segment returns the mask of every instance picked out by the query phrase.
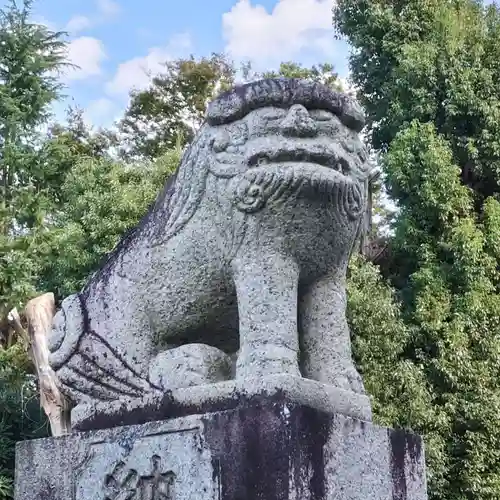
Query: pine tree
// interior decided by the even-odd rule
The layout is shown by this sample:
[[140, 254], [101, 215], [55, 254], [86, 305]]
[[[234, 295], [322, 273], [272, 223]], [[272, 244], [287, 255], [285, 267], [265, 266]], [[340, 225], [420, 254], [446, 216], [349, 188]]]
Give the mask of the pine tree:
[[12, 1], [9, 7], [0, 11], [0, 318], [5, 318], [9, 310], [15, 306], [19, 307], [27, 296], [34, 291], [32, 278], [36, 273], [34, 260], [27, 257], [49, 207], [46, 185], [50, 167], [43, 162], [39, 154], [39, 136], [38, 127], [45, 122], [51, 105], [58, 96], [61, 88], [54, 74], [64, 64], [64, 45], [61, 34], [52, 32], [43, 26], [29, 23], [31, 2], [27, 1], [21, 9]]
[[46, 187], [46, 167], [38, 156], [38, 128], [46, 120], [51, 103], [57, 98], [61, 87], [54, 73], [64, 65], [64, 43], [61, 33], [54, 33], [47, 28], [30, 22], [31, 1], [27, 0], [21, 8], [12, 0], [0, 13], [0, 334], [2, 338], [0, 352], [0, 499], [10, 498], [13, 472], [13, 442], [33, 432], [41, 424], [40, 413], [35, 402], [35, 412], [27, 411], [26, 403], [36, 393], [34, 384], [29, 382], [26, 373], [29, 366], [24, 348], [20, 345], [9, 347], [12, 343], [12, 332], [8, 326], [7, 315], [11, 308], [21, 306], [28, 297], [35, 292], [34, 283], [37, 272], [37, 260], [32, 253], [49, 204]]

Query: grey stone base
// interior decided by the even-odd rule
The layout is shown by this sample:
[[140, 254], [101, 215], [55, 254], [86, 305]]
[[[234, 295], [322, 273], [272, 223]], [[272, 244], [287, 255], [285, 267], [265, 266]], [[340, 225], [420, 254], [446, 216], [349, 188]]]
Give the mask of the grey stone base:
[[420, 438], [414, 435], [379, 427], [342, 415], [333, 415], [276, 397], [248, 402], [235, 409], [131, 426], [73, 434], [66, 437], [22, 442], [17, 445], [15, 500], [299, 500], [426, 500], [426, 490], [423, 446]]
[[80, 405], [73, 409], [71, 414], [72, 428], [79, 431], [95, 430], [118, 426], [142, 424], [148, 422], [196, 414], [235, 409], [252, 401], [264, 397], [273, 398], [280, 397], [331, 414], [337, 413], [369, 422], [372, 420], [370, 400], [368, 396], [343, 390], [308, 379], [284, 375], [276, 375], [252, 380], [247, 379], [243, 381], [236, 380], [177, 389], [164, 394], [153, 394], [141, 399], [134, 399], [112, 403], [99, 403], [92, 405]]

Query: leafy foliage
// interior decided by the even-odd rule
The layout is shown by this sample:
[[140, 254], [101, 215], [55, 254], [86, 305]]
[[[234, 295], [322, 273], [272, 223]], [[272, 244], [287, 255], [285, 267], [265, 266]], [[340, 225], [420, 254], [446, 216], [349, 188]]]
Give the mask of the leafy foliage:
[[48, 431], [45, 417], [42, 413], [38, 398], [38, 389], [34, 376], [25, 375], [31, 370], [31, 365], [28, 359], [23, 345], [19, 343], [8, 349], [0, 349], [0, 500], [6, 500], [12, 498], [13, 489], [14, 449], [15, 442], [28, 438], [46, 437]]
[[387, 190], [400, 209], [393, 223], [394, 236], [391, 242], [391, 259], [384, 271], [396, 287], [401, 317], [409, 336], [398, 345], [401, 358], [419, 376], [405, 387], [405, 392], [424, 395], [420, 413], [408, 414], [409, 404], [397, 399], [387, 401], [392, 413], [388, 423], [409, 426], [426, 436], [431, 499], [495, 499], [500, 497], [499, 443], [497, 430], [499, 426], [500, 306], [497, 239], [499, 232], [498, 172], [500, 131], [498, 127], [499, 91], [498, 41], [500, 14], [496, 6], [485, 7], [479, 1], [457, 0], [452, 2], [424, 1], [361, 1], [339, 0], [335, 13], [334, 23], [339, 33], [347, 37], [354, 47], [351, 62], [354, 83], [358, 86], [360, 99], [366, 107], [372, 144], [380, 151]]
[[377, 268], [359, 255], [354, 255], [350, 263], [348, 285], [348, 304], [347, 313], [353, 340], [354, 354], [368, 393], [373, 397], [373, 409], [380, 422], [389, 425], [403, 425], [398, 420], [397, 407], [401, 404], [407, 404], [408, 414], [421, 413], [421, 408], [425, 408], [429, 395], [423, 391], [421, 395], [416, 392], [408, 393], [404, 381], [406, 377], [418, 377], [418, 372], [411, 373], [412, 366], [403, 361], [403, 348], [411, 334], [402, 318], [397, 298], [389, 284], [383, 280]]
[[59, 33], [53, 33], [45, 27], [28, 22], [31, 2], [26, 2], [23, 8], [18, 8], [14, 1], [8, 7], [0, 12], [0, 211], [0, 318], [4, 318], [11, 307], [17, 306], [34, 291], [31, 284], [36, 268], [27, 256], [33, 245], [35, 228], [40, 225], [48, 203], [46, 192], [44, 165], [37, 151], [37, 127], [46, 119], [49, 105], [57, 98], [61, 86], [52, 74], [62, 66], [64, 44]]
[[344, 90], [336, 72], [334, 71], [334, 67], [330, 64], [325, 63], [313, 66], [309, 68], [295, 62], [291, 61], [281, 63], [277, 71], [254, 72], [250, 64], [243, 67], [243, 74], [246, 81], [264, 78], [277, 78], [281, 77], [292, 78], [298, 78], [316, 81], [328, 86], [338, 91]]
[[43, 264], [38, 283], [39, 288], [52, 291], [61, 298], [79, 290], [92, 272], [96, 270], [103, 257], [112, 250], [124, 233], [136, 225], [180, 161], [180, 149], [174, 149], [153, 162], [125, 165], [109, 158], [82, 157], [67, 174], [65, 182], [61, 187], [61, 197], [64, 201], [60, 211], [55, 215], [52, 228], [45, 234], [44, 241], [39, 248]]
[[233, 64], [223, 55], [214, 54], [209, 58], [202, 58], [198, 61], [193, 58], [177, 60], [165, 63], [165, 72], [152, 78], [151, 84], [148, 89], [132, 93], [130, 103], [119, 125], [120, 140], [122, 144], [122, 154], [127, 158], [156, 158], [177, 145], [180, 139], [182, 145], [190, 141], [203, 119], [207, 103], [217, 93], [230, 86], [233, 82], [235, 70]]
[[359, 98], [367, 110], [373, 147], [385, 151], [397, 133], [415, 119], [422, 123], [433, 122], [438, 132], [449, 141], [458, 164], [462, 170], [463, 181], [474, 188], [474, 195], [481, 202], [485, 197], [498, 192], [500, 141], [499, 101], [500, 85], [498, 61], [500, 46], [500, 20], [499, 7], [494, 4], [485, 7], [481, 1], [463, 0], [444, 2], [437, 0], [423, 1], [356, 2], [345, 0], [338, 3], [335, 20], [337, 30], [348, 37], [355, 49], [351, 59], [354, 84], [360, 89]]
[[[25, 352], [20, 344], [9, 347], [12, 343], [12, 332], [6, 320], [7, 314], [12, 307], [22, 305], [35, 291], [34, 282], [38, 269], [33, 253], [40, 228], [49, 205], [44, 164], [38, 153], [39, 139], [37, 129], [47, 118], [49, 106], [58, 96], [60, 86], [54, 74], [63, 65], [64, 45], [60, 33], [51, 32], [46, 27], [29, 23], [31, 2], [27, 0], [22, 8], [12, 1], [0, 13], [0, 337], [0, 344], [9, 348], [0, 350], [0, 498], [10, 498], [13, 473], [13, 443], [27, 435], [35, 436], [34, 430], [39, 427], [44, 428], [36, 400], [34, 386], [26, 375], [28, 364]], [[32, 419], [26, 412], [26, 400], [34, 401], [38, 418]]]

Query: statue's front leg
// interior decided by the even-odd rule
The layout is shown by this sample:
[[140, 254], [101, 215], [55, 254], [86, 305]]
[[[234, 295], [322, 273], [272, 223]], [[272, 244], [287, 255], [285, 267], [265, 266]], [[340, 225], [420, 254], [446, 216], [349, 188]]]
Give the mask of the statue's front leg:
[[236, 368], [236, 377], [239, 379], [277, 374], [287, 374], [300, 377], [298, 359], [298, 342], [297, 319], [298, 286], [299, 272], [297, 264], [292, 259], [284, 259], [276, 255], [266, 256], [254, 254], [253, 258], [241, 258], [233, 262], [234, 277], [236, 288], [238, 304], [240, 348]]
[[299, 301], [299, 327], [301, 343], [302, 363], [302, 370], [305, 377], [358, 393], [365, 393], [362, 380], [352, 360], [350, 333], [346, 318], [346, 297], [344, 284], [339, 282], [339, 277], [326, 276], [310, 285], [301, 287]]

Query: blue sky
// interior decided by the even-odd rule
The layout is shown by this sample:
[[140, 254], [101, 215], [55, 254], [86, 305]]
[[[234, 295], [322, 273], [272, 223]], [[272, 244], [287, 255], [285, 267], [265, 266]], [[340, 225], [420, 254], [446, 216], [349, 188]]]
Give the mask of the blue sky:
[[[34, 0], [34, 19], [55, 29], [69, 32], [68, 58], [81, 68], [65, 75], [67, 100], [55, 106], [56, 116], [61, 119], [68, 104], [75, 104], [84, 109], [87, 123], [108, 126], [120, 117], [127, 103], [129, 90], [147, 86], [148, 80], [145, 71], [158, 72], [164, 60], [191, 55], [200, 56], [225, 51], [237, 62], [249, 59], [258, 70], [275, 68], [281, 61], [295, 61], [308, 65], [324, 62], [332, 63], [341, 77], [347, 77], [348, 47], [346, 43], [334, 40], [331, 18], [331, 10], [334, 0]], [[5, 5], [5, 0], [0, 0], [0, 6]]]
[[[168, 59], [190, 55], [201, 56], [225, 50], [235, 61], [250, 60], [257, 69], [271, 69], [284, 60], [293, 60], [307, 65], [324, 62], [332, 63], [342, 76], [346, 76], [348, 50], [345, 43], [334, 40], [331, 24], [331, 8], [334, 0], [34, 0], [34, 19], [55, 29], [68, 31], [70, 35], [68, 58], [81, 68], [64, 75], [70, 101], [84, 109], [87, 122], [97, 125], [108, 125], [118, 118], [126, 105], [129, 89], [145, 87], [149, 81], [144, 70], [155, 72], [160, 70], [160, 63]], [[57, 113], [60, 117], [67, 102], [57, 107]]]

